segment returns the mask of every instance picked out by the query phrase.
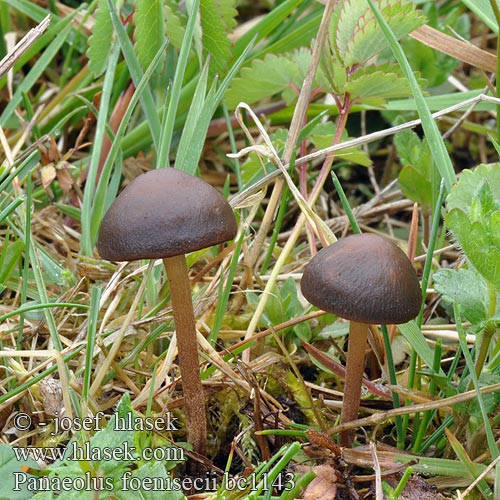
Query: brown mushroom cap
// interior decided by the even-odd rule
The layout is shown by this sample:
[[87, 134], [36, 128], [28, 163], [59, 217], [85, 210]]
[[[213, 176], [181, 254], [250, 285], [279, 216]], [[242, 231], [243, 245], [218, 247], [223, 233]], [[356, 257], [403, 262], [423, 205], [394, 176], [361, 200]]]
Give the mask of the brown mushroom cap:
[[233, 239], [236, 235], [237, 227], [232, 209], [224, 197], [214, 188], [199, 178], [173, 168], [164, 168], [150, 171], [137, 177], [117, 197], [102, 220], [97, 246], [100, 257], [114, 261], [128, 261], [152, 258], [166, 258], [188, 253]]
[[407, 322], [416, 317], [419, 312], [422, 300], [422, 294], [418, 279], [414, 269], [404, 252], [387, 238], [373, 234], [359, 234], [346, 237], [323, 249], [314, 256], [305, 268], [301, 282], [301, 289], [304, 296], [311, 304], [340, 317], [362, 323], [387, 324], [398, 324]]

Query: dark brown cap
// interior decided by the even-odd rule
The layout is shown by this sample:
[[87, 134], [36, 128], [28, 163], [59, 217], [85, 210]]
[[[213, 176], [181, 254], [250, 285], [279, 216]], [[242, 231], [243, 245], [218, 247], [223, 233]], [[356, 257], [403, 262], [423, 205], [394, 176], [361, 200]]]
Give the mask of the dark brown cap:
[[301, 282], [301, 289], [304, 296], [310, 303], [324, 310], [343, 318], [363, 323], [386, 324], [398, 324], [407, 322], [416, 317], [419, 312], [422, 300], [421, 288], [413, 266], [403, 251], [387, 238], [373, 234], [360, 234], [346, 237], [323, 249], [314, 256], [305, 268]]
[[232, 209], [224, 197], [214, 188], [199, 178], [173, 168], [164, 168], [150, 171], [137, 177], [117, 197], [102, 220], [97, 246], [100, 257], [113, 261], [128, 261], [151, 258], [165, 258], [188, 253], [233, 239], [236, 235], [237, 227]]

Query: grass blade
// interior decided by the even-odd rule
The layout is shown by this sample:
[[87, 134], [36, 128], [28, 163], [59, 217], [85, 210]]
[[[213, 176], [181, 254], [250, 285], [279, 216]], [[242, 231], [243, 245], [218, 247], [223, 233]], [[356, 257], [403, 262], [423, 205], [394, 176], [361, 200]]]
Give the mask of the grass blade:
[[438, 128], [432, 117], [416, 78], [405, 54], [401, 46], [373, 0], [367, 0], [371, 8], [376, 19], [380, 25], [403, 72], [410, 84], [413, 92], [418, 113], [422, 121], [422, 126], [430, 146], [433, 155], [434, 163], [445, 182], [445, 186], [448, 192], [456, 180], [456, 175], [445, 145]]
[[164, 123], [161, 132], [160, 142], [158, 150], [157, 167], [161, 168], [169, 165], [169, 157], [170, 149], [174, 127], [175, 118], [179, 103], [182, 85], [195, 30], [197, 14], [200, 0], [194, 0], [191, 11], [184, 35], [182, 46], [177, 63], [175, 74], [171, 90]]
[[[112, 0], [108, 0], [112, 21], [118, 37], [119, 43], [133, 81], [137, 87], [143, 75], [139, 61], [135, 53], [133, 46], [125, 29], [121, 22], [113, 4]], [[161, 129], [161, 125], [156, 106], [151, 92], [147, 87], [141, 96], [141, 100], [148, 125], [150, 129], [155, 148], [158, 150], [160, 142]]]

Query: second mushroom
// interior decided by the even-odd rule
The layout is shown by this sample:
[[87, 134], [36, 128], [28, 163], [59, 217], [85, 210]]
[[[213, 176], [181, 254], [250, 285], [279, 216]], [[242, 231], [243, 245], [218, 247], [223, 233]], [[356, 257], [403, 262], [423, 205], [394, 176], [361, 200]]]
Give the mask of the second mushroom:
[[[321, 250], [313, 257], [304, 270], [301, 285], [302, 294], [312, 304], [339, 317], [350, 320], [347, 358], [346, 365], [344, 397], [341, 414], [341, 424], [357, 419], [360, 404], [361, 388], [365, 362], [365, 354], [369, 324], [398, 324], [405, 323], [416, 317], [421, 307], [422, 295], [418, 279], [412, 264], [402, 250], [387, 238], [373, 234], [360, 234], [346, 237]], [[340, 433], [339, 444], [345, 447], [352, 447], [354, 436], [353, 430], [347, 430]]]

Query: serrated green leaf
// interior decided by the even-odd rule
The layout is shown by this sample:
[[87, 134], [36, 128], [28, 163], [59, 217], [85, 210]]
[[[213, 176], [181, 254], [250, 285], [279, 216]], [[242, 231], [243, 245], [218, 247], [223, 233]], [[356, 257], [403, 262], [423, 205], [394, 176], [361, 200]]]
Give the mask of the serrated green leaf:
[[286, 57], [269, 54], [262, 60], [257, 60], [252, 61], [251, 66], [242, 69], [239, 77], [234, 79], [225, 95], [227, 105], [230, 109], [234, 109], [241, 101], [252, 104], [282, 91], [291, 82], [298, 71], [297, 64]]
[[179, 7], [174, 0], [167, 0], [165, 4], [165, 22], [167, 35], [171, 44], [180, 51], [184, 38], [185, 28], [187, 21], [186, 16], [184, 16], [179, 12]]
[[214, 3], [218, 9], [219, 15], [223, 22], [227, 34], [232, 33], [237, 24], [236, 17], [238, 15], [238, 11], [236, 9], [237, 0], [215, 0]]
[[474, 171], [464, 170], [461, 175], [458, 183], [454, 186], [447, 199], [447, 206], [448, 212], [446, 219], [448, 226], [470, 262], [489, 283], [500, 289], [500, 239], [497, 232], [500, 218], [500, 164], [480, 165]]
[[457, 208], [470, 215], [470, 209], [473, 199], [479, 188], [483, 179], [486, 179], [493, 191], [495, 199], [500, 203], [500, 164], [486, 165], [482, 164], [478, 166], [472, 171], [467, 169], [462, 171], [458, 182], [451, 191], [447, 198], [446, 205], [450, 212], [453, 208]]
[[218, 74], [222, 73], [226, 70], [228, 62], [231, 56], [231, 44], [227, 35], [231, 32], [234, 27], [235, 23], [234, 19], [237, 13], [234, 7], [234, 0], [203, 0], [200, 4], [200, 15], [202, 31], [202, 39], [204, 51], [210, 56], [210, 74]]
[[298, 96], [298, 90], [302, 85], [310, 65], [311, 57], [311, 49], [304, 47], [294, 51], [290, 55], [290, 60], [296, 63], [298, 70], [291, 81], [294, 84], [295, 88], [288, 87], [283, 90], [283, 98], [288, 106], [295, 102]]
[[[344, 64], [349, 67], [357, 64], [361, 64], [367, 61], [389, 46], [388, 42], [382, 30], [375, 19], [374, 15], [371, 10], [360, 18], [348, 42], [343, 56]], [[425, 18], [416, 11], [413, 4], [400, 1], [394, 1], [384, 0], [379, 2], [382, 14], [386, 20], [398, 40], [420, 26], [425, 22]]]
[[446, 221], [461, 248], [464, 252], [468, 260], [486, 280], [500, 290], [500, 247], [496, 246], [491, 235], [490, 229], [479, 222], [472, 222], [467, 214], [456, 208], [449, 212], [446, 217]]
[[135, 47], [138, 59], [143, 69], [146, 70], [165, 40], [163, 4], [162, 0], [136, 0], [135, 27]]
[[403, 77], [398, 67], [393, 65], [386, 64], [378, 66], [369, 66], [358, 69], [350, 78], [344, 88], [344, 92], [348, 92], [352, 99], [356, 99], [366, 103], [380, 106], [385, 103], [386, 99], [406, 97], [412, 94], [411, 88], [407, 79]]
[[330, 28], [330, 38], [332, 45], [335, 49], [340, 60], [343, 62], [346, 54], [348, 45], [354, 34], [359, 28], [359, 24], [360, 20], [368, 16], [370, 12], [368, 6], [365, 2], [358, 0], [346, 0], [340, 4], [339, 8], [335, 10]]
[[486, 304], [488, 303], [488, 293], [487, 286], [483, 278], [476, 271], [469, 269], [460, 269], [456, 270], [448, 269], [439, 269], [433, 276], [434, 286], [437, 291], [442, 294], [444, 299], [452, 304], [455, 301], [459, 303], [461, 311], [466, 319], [473, 324], [478, 324], [487, 318]]
[[108, 59], [110, 53], [113, 34], [113, 27], [107, 0], [99, 0], [95, 16], [95, 23], [93, 29], [92, 34], [89, 38], [89, 46], [87, 52], [87, 56], [89, 59], [89, 67], [94, 76], [98, 76], [102, 74], [106, 68]]
[[471, 220], [479, 222], [485, 225], [489, 224], [489, 220], [492, 215], [500, 210], [500, 203], [495, 200], [491, 187], [487, 180], [483, 179], [478, 190], [475, 194], [471, 204], [470, 215]]

